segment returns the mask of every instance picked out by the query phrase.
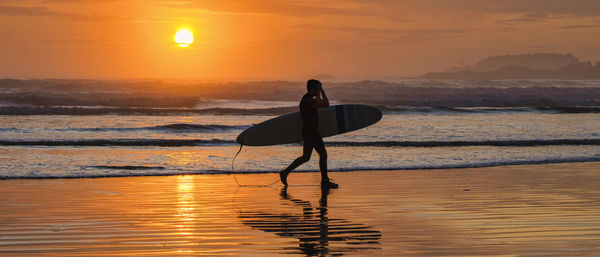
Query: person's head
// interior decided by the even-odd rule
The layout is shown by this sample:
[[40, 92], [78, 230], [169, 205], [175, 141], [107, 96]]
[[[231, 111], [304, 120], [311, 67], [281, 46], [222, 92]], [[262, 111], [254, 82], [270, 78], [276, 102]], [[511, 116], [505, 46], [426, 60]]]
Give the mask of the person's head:
[[319, 80], [311, 79], [307, 81], [307, 90], [309, 94], [309, 95], [314, 96], [318, 95], [320, 87], [322, 86], [322, 84]]

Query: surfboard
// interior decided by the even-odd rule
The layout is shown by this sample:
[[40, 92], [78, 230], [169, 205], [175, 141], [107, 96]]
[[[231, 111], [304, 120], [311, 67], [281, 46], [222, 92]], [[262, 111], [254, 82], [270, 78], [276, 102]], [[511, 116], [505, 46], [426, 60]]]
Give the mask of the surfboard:
[[[382, 117], [381, 111], [374, 107], [366, 105], [354, 104], [345, 104], [341, 105], [330, 106], [326, 108], [318, 108], [319, 126], [319, 130], [322, 137], [326, 137], [340, 134], [356, 130], [367, 127], [379, 121]], [[302, 119], [299, 111], [277, 117], [257, 124], [243, 131], [237, 138], [238, 143], [249, 146], [263, 146], [284, 144], [295, 143], [303, 141], [301, 133], [302, 129]]]

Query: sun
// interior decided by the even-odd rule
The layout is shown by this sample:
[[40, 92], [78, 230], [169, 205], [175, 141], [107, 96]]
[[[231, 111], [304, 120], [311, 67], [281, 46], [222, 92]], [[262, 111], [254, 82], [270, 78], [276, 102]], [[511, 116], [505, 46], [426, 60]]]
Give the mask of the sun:
[[186, 29], [181, 29], [175, 34], [174, 39], [175, 43], [176, 43], [181, 47], [187, 47], [192, 44], [194, 39], [193, 36], [193, 35], [190, 30]]

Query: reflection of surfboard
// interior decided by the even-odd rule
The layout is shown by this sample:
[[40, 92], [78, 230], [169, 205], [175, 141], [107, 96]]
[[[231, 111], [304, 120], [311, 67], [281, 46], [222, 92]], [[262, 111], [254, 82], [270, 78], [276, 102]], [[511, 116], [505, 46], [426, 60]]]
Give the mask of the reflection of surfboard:
[[[326, 137], [344, 133], [360, 129], [371, 125], [379, 121], [382, 117], [382, 113], [376, 108], [367, 105], [348, 104], [344, 105], [337, 105], [324, 108], [318, 108], [319, 124], [319, 130], [322, 136]], [[301, 134], [302, 126], [302, 119], [299, 112], [295, 112], [277, 117], [263, 122], [253, 126], [243, 131], [237, 138], [237, 142], [244, 145], [253, 146], [262, 146], [284, 144], [299, 142], [303, 141]]]

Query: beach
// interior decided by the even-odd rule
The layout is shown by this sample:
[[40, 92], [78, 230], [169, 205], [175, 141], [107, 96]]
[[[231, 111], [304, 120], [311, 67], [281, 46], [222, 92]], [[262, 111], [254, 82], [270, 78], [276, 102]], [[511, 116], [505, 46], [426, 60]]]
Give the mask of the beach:
[[596, 1], [490, 1], [344, 1], [123, 1], [2, 0], [0, 7], [0, 165], [0, 257], [183, 256], [281, 256], [538, 257], [600, 256], [600, 45], [600, 4]]
[[[0, 256], [159, 256], [232, 255], [255, 256], [331, 256], [335, 255], [358, 256], [600, 256], [600, 176], [598, 172], [599, 162], [538, 165], [524, 165], [478, 168], [334, 172], [330, 175], [342, 188], [322, 191], [318, 185], [319, 173], [292, 173], [289, 178], [290, 186], [284, 190], [279, 182], [270, 187], [238, 186], [231, 174], [58, 179], [0, 179]], [[249, 185], [266, 185], [276, 180], [276, 174], [237, 174], [238, 183]]]

